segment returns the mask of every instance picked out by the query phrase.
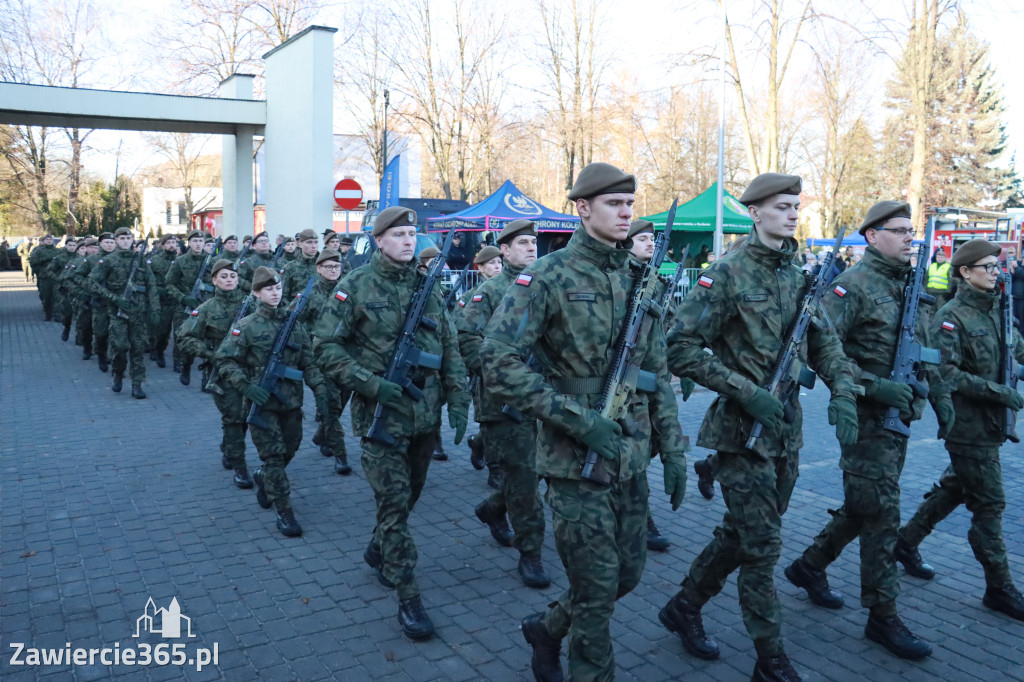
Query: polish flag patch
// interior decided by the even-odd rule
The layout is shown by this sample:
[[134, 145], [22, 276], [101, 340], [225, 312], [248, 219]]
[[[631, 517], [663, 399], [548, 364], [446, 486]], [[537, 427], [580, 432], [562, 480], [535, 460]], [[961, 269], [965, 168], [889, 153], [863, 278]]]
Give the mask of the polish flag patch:
[[348, 295], [345, 291], [338, 290], [335, 294], [336, 299], [343, 302], [347, 300]]
[[950, 332], [955, 331], [956, 327], [954, 323], [947, 321], [943, 321], [941, 327], [945, 330]]
[[237, 336], [239, 336], [241, 332], [240, 333], [240, 329], [234, 328], [236, 329], [232, 329], [232, 335]]
[[532, 281], [533, 276], [528, 274], [519, 274], [515, 281], [516, 284], [529, 287]]
[[834, 289], [834, 293], [840, 297], [844, 297], [847, 292], [847, 290], [843, 287], [841, 285], [837, 285]]
[[477, 294], [479, 295], [474, 295], [472, 298], [472, 302], [478, 302], [482, 301], [483, 297], [482, 294]]
[[713, 284], [713, 278], [705, 275], [701, 275], [697, 281], [698, 285], [702, 286], [706, 288], [711, 288]]
[[191, 316], [198, 316], [198, 311], [197, 309], [190, 312]]
[[459, 301], [458, 299], [458, 305], [461, 307], [465, 307], [466, 303], [465, 301], [460, 299]]

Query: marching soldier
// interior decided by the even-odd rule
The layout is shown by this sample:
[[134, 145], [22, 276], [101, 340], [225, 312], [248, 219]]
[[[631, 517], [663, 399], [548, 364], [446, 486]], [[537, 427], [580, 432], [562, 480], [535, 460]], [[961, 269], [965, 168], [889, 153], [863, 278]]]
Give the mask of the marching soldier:
[[92, 348], [98, 359], [98, 368], [105, 374], [109, 368], [108, 348], [109, 342], [109, 309], [105, 302], [95, 290], [95, 286], [89, 276], [99, 261], [115, 251], [117, 246], [113, 233], [106, 232], [99, 235], [99, 249], [97, 253], [87, 258], [87, 264], [78, 275], [79, 279], [91, 300], [93, 337]]
[[16, 253], [18, 254], [25, 279], [28, 282], [32, 281], [34, 277], [31, 267], [30, 258], [30, 254], [33, 248], [33, 240], [30, 238], [22, 241], [16, 249]]
[[[972, 514], [968, 539], [976, 559], [983, 567], [986, 585], [982, 604], [1018, 620], [1024, 620], [1024, 599], [1012, 580], [1002, 530], [1002, 514], [1005, 504], [999, 449], [1007, 437], [1007, 410], [1018, 411], [1024, 406], [1024, 400], [1016, 389], [1002, 383], [999, 375], [1004, 349], [997, 288], [999, 244], [976, 238], [960, 246], [952, 256], [952, 274], [958, 284], [955, 297], [935, 314], [932, 323], [932, 339], [942, 352], [940, 372], [951, 393], [956, 417], [944, 440], [951, 462], [910, 521], [899, 532], [899, 546], [905, 549], [895, 557], [912, 576], [931, 580], [935, 571], [921, 560], [918, 546], [934, 527], [963, 503]], [[1012, 338], [1014, 363], [1024, 363], [1024, 341], [1015, 329]]]
[[284, 241], [284, 249], [281, 260], [278, 267], [283, 271], [287, 264], [295, 260], [300, 252], [296, 248], [297, 244], [296, 239], [292, 237], [287, 237]]
[[337, 252], [340, 250], [341, 239], [341, 235], [332, 228], [329, 228], [323, 232], [324, 249], [330, 249]]
[[[192, 295], [192, 290], [206, 257], [205, 248], [205, 234], [199, 230], [194, 230], [188, 234], [186, 252], [176, 258], [167, 273], [165, 281], [167, 294], [174, 301], [175, 307], [172, 322], [172, 329], [176, 335], [186, 317], [202, 303], [202, 290], [197, 297]], [[181, 385], [190, 386], [193, 358], [189, 355], [181, 352], [175, 335], [175, 347], [179, 352], [180, 367], [176, 362], [174, 370], [181, 372], [179, 378]], [[188, 312], [184, 311], [187, 306]]]
[[92, 294], [88, 287], [86, 278], [91, 268], [90, 257], [98, 253], [99, 247], [96, 238], [88, 237], [81, 242], [84, 250], [80, 249], [81, 256], [71, 263], [66, 284], [71, 302], [75, 312], [75, 343], [83, 348], [82, 360], [87, 360], [91, 359], [93, 347], [93, 317]]
[[[658, 614], [663, 625], [679, 635], [688, 653], [709, 661], [719, 658], [719, 646], [704, 633], [701, 608], [722, 589], [730, 573], [739, 568], [738, 588], [743, 620], [758, 654], [753, 680], [799, 680], [786, 655], [781, 634], [781, 609], [774, 586], [773, 573], [781, 551], [781, 518], [786, 509], [798, 475], [798, 456], [802, 441], [800, 408], [796, 389], [786, 392], [788, 405], [762, 387], [770, 378], [784, 338], [797, 312], [806, 284], [802, 271], [792, 263], [798, 252], [793, 236], [797, 221], [801, 180], [797, 176], [768, 173], [757, 176], [741, 197], [755, 225], [745, 246], [710, 264], [675, 312], [674, 323], [668, 334], [668, 362], [673, 374], [688, 377], [720, 394], [705, 415], [697, 444], [717, 451], [717, 476], [728, 510], [713, 539], [691, 565], [680, 590]], [[813, 321], [802, 352], [833, 390], [828, 413], [842, 445], [856, 442], [857, 426], [853, 364], [844, 356], [839, 340], [824, 322]], [[745, 443], [755, 419], [766, 428], [752, 451]]]
[[[900, 511], [900, 477], [905, 460], [908, 437], [881, 427], [888, 407], [898, 408], [905, 426], [922, 415], [924, 398], [916, 398], [909, 385], [888, 380], [898, 341], [914, 235], [909, 203], [883, 200], [870, 208], [859, 230], [869, 244], [861, 261], [836, 278], [822, 302], [848, 357], [858, 365], [858, 381], [866, 392], [857, 399], [859, 435], [856, 443], [843, 446], [839, 465], [843, 472], [844, 503], [802, 556], [784, 570], [791, 583], [806, 590], [813, 603], [826, 608], [842, 608], [844, 598], [829, 587], [825, 570], [853, 539], [860, 537], [861, 603], [869, 612], [865, 635], [900, 657], [916, 660], [928, 656], [932, 650], [906, 627], [897, 613], [898, 575], [893, 553], [897, 546]], [[952, 422], [953, 410], [948, 395], [938, 387], [930, 393], [942, 423]], [[924, 345], [927, 338], [926, 315], [919, 316], [915, 339]]]
[[[435, 629], [423, 606], [414, 574], [418, 553], [407, 522], [423, 488], [441, 418], [441, 406], [447, 401], [449, 422], [456, 432], [455, 443], [462, 440], [468, 419], [469, 398], [465, 389], [466, 368], [459, 354], [455, 331], [448, 317], [440, 291], [435, 287], [425, 307], [423, 319], [433, 323], [421, 325], [416, 335], [417, 349], [441, 357], [441, 370], [413, 369], [411, 380], [424, 393], [421, 400], [411, 400], [401, 386], [383, 379], [420, 275], [415, 257], [416, 212], [393, 206], [377, 215], [372, 232], [378, 247], [365, 267], [358, 268], [341, 280], [313, 333], [318, 337], [318, 354], [329, 378], [353, 391], [351, 409], [354, 432], [362, 438], [362, 469], [375, 495], [377, 523], [363, 559], [377, 571], [380, 584], [396, 589], [399, 600], [398, 619], [407, 637], [416, 640], [431, 637]], [[381, 426], [395, 441], [392, 446], [367, 437], [377, 403], [389, 409]]]
[[[176, 240], [173, 235], [164, 235], [157, 241], [153, 251], [149, 256], [150, 266], [156, 279], [160, 303], [159, 313], [157, 317], [157, 322], [151, 331], [152, 337], [152, 358], [158, 367], [162, 368], [166, 366], [165, 353], [170, 341], [177, 302], [170, 292], [166, 282], [168, 274], [178, 254]], [[172, 355], [176, 354], [172, 348]]]
[[222, 239], [222, 250], [218, 257], [237, 263], [240, 256], [239, 243], [236, 235], [228, 235]]
[[[477, 438], [504, 473], [501, 488], [475, 508], [476, 517], [489, 527], [492, 537], [502, 546], [514, 546], [519, 553], [518, 572], [525, 586], [545, 589], [551, 583], [541, 562], [545, 520], [538, 488], [536, 464], [536, 420], [518, 415], [518, 421], [503, 412], [504, 403], [492, 396], [486, 383], [482, 380], [477, 383], [474, 416], [481, 430]], [[496, 275], [476, 287], [468, 299], [457, 322], [460, 350], [469, 371], [476, 374], [481, 372], [480, 347], [486, 325], [516, 277], [536, 259], [537, 232], [533, 220], [515, 220], [506, 225], [497, 238], [500, 249], [498, 258], [505, 261], [504, 266], [499, 262]], [[514, 531], [510, 530], [506, 513]]]
[[32, 270], [36, 277], [38, 293], [43, 307], [44, 315], [44, 321], [49, 321], [53, 319], [54, 294], [54, 281], [48, 267], [53, 259], [57, 256], [57, 250], [53, 245], [53, 235], [46, 234], [41, 240], [39, 245], [31, 250], [29, 257]]
[[61, 340], [66, 342], [70, 336], [70, 331], [74, 312], [69, 300], [66, 284], [69, 264], [78, 257], [78, 249], [81, 243], [69, 237], [65, 240], [65, 248], [57, 252], [49, 267], [49, 271], [54, 282], [54, 309], [58, 320], [62, 326]]
[[[652, 432], [660, 433], [666, 492], [677, 509], [685, 492], [685, 453], [675, 397], [670, 389], [660, 325], [652, 325], [638, 340], [633, 359], [638, 368], [656, 376], [654, 392], [632, 391], [625, 419], [635, 427], [625, 436], [619, 423], [594, 410], [616, 351], [616, 339], [628, 319], [634, 277], [631, 271], [628, 233], [636, 189], [635, 178], [606, 163], [592, 163], [581, 171], [569, 195], [582, 221], [566, 247], [535, 261], [516, 276], [486, 328], [481, 351], [484, 384], [495, 402], [504, 402], [542, 424], [536, 444], [537, 473], [547, 479], [546, 499], [551, 509], [555, 541], [570, 587], [546, 611], [527, 617], [522, 624], [524, 636], [533, 649], [531, 665], [537, 680], [562, 680], [559, 654], [562, 639], [569, 635], [568, 660], [570, 679], [611, 679], [615, 671], [609, 625], [616, 600], [629, 593], [639, 583], [646, 560], [645, 530], [648, 505], [647, 467], [650, 461]], [[588, 449], [596, 452], [610, 478], [608, 484], [583, 479], [583, 463]], [[534, 372], [526, 363], [532, 353], [542, 369]]]
[[238, 263], [238, 271], [240, 283], [240, 288], [244, 291], [250, 291], [252, 275], [259, 266], [270, 267], [273, 260], [273, 254], [270, 248], [270, 240], [266, 232], [262, 232], [254, 237], [252, 247], [246, 257]]
[[289, 300], [304, 289], [309, 279], [317, 274], [316, 263], [318, 251], [318, 237], [312, 229], [306, 229], [295, 235], [299, 246], [298, 256], [290, 261], [284, 268], [282, 275], [284, 286], [284, 299]]
[[[290, 501], [290, 483], [285, 470], [302, 441], [302, 417], [303, 389], [301, 381], [284, 378], [280, 382], [278, 392], [271, 394], [259, 384], [259, 377], [269, 360], [277, 333], [288, 314], [279, 304], [282, 298], [282, 284], [280, 274], [261, 266], [254, 273], [251, 292], [259, 302], [258, 310], [242, 319], [225, 338], [215, 354], [216, 367], [223, 382], [232, 389], [242, 393], [248, 400], [243, 406], [243, 411], [248, 413], [249, 401], [261, 407], [266, 428], [253, 424], [250, 433], [263, 464], [253, 472], [258, 504], [265, 509], [275, 506], [277, 513], [277, 527], [286, 538], [302, 536], [302, 529], [295, 518]], [[327, 413], [327, 387], [313, 357], [310, 338], [301, 324], [293, 329], [281, 359], [284, 364], [302, 372], [304, 381], [313, 390], [318, 410]]]

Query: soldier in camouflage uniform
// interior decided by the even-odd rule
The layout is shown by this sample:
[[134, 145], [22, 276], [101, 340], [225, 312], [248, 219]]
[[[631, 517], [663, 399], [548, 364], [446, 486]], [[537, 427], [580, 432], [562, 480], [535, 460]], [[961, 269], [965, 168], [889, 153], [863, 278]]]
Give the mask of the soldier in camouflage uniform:
[[286, 300], [292, 299], [295, 295], [303, 290], [310, 278], [316, 275], [316, 261], [318, 253], [318, 237], [312, 229], [306, 229], [295, 236], [299, 246], [299, 255], [288, 263], [283, 269], [284, 295]]
[[[421, 324], [415, 336], [416, 348], [440, 357], [442, 367], [438, 371], [414, 367], [409, 378], [424, 393], [421, 400], [412, 400], [401, 386], [383, 379], [420, 276], [415, 258], [416, 212], [395, 206], [378, 214], [372, 231], [378, 247], [365, 267], [360, 267], [341, 280], [314, 330], [320, 361], [330, 379], [353, 391], [351, 408], [353, 431], [362, 438], [362, 469], [375, 494], [377, 523], [364, 557], [384, 586], [395, 587], [400, 601], [398, 618], [405, 634], [413, 640], [431, 637], [435, 629], [424, 609], [414, 574], [418, 553], [407, 522], [423, 488], [441, 418], [441, 406], [447, 401], [449, 422], [456, 432], [456, 444], [463, 438], [468, 418], [469, 398], [464, 386], [466, 370], [458, 351], [456, 333], [446, 312], [440, 290], [436, 286], [425, 306], [423, 318], [434, 323]], [[377, 403], [389, 409], [380, 427], [396, 441], [389, 445], [367, 437]]]
[[44, 321], [49, 321], [53, 319], [54, 296], [54, 279], [48, 268], [51, 262], [59, 253], [53, 245], [53, 236], [45, 235], [38, 246], [32, 249], [29, 255], [29, 261], [36, 278], [38, 292], [44, 313]]
[[[160, 304], [158, 319], [151, 332], [152, 338], [151, 344], [152, 352], [152, 358], [159, 368], [163, 368], [167, 365], [165, 355], [172, 332], [172, 325], [178, 305], [175, 299], [170, 293], [166, 284], [167, 274], [178, 254], [176, 240], [173, 235], [165, 235], [157, 241], [153, 251], [149, 256], [150, 266], [156, 278]], [[172, 355], [176, 354], [172, 348]]]
[[[1002, 515], [1005, 505], [999, 450], [1006, 437], [1008, 415], [1024, 407], [1024, 400], [1015, 388], [1002, 383], [1000, 373], [1003, 339], [999, 294], [995, 286], [999, 272], [1000, 245], [977, 238], [961, 245], [953, 256], [951, 272], [958, 285], [954, 299], [939, 309], [932, 321], [932, 342], [941, 349], [942, 361], [939, 371], [951, 391], [956, 417], [944, 440], [951, 462], [908, 524], [899, 531], [900, 541], [912, 550], [900, 559], [909, 574], [930, 580], [935, 571], [921, 560], [916, 547], [935, 527], [962, 503], [973, 514], [967, 540], [984, 571], [986, 589], [982, 604], [1018, 620], [1024, 620], [1024, 599], [1012, 581], [1002, 529]], [[1016, 364], [1024, 362], [1024, 341], [1014, 328], [1012, 353]]]
[[[533, 649], [531, 666], [537, 680], [561, 680], [560, 641], [568, 635], [569, 677], [575, 680], [611, 680], [615, 672], [609, 625], [616, 602], [638, 585], [646, 562], [647, 475], [653, 433], [659, 434], [665, 471], [665, 490], [676, 509], [685, 493], [685, 453], [675, 397], [671, 389], [660, 325], [650, 325], [638, 339], [632, 362], [656, 382], [654, 392], [631, 390], [624, 419], [636, 424], [630, 435], [623, 435], [621, 425], [594, 410], [616, 351], [616, 341], [628, 317], [635, 277], [630, 261], [628, 233], [636, 189], [635, 178], [608, 164], [594, 162], [581, 171], [569, 195], [582, 221], [566, 247], [537, 260], [518, 274], [489, 322], [481, 349], [484, 383], [495, 402], [506, 403], [541, 423], [536, 449], [537, 472], [547, 480], [546, 500], [551, 509], [555, 541], [570, 587], [546, 611], [527, 617], [522, 624], [524, 636]], [[594, 450], [611, 480], [606, 484], [581, 478], [587, 450]], [[526, 365], [531, 353], [540, 366], [537, 372]]]
[[[800, 363], [795, 363], [783, 401], [762, 387], [769, 382], [785, 336], [795, 318], [806, 287], [805, 276], [792, 262], [798, 251], [794, 238], [801, 181], [797, 176], [768, 173], [756, 177], [739, 200], [747, 206], [755, 225], [745, 246], [710, 265], [677, 308], [668, 339], [668, 360], [671, 371], [720, 393], [702, 422], [697, 444], [718, 451], [718, 478], [728, 510], [710, 543], [692, 563], [680, 590], [658, 614], [663, 625], [680, 636], [687, 652], [709, 661], [719, 657], [718, 645], [705, 634], [700, 609], [723, 588], [729, 575], [739, 567], [738, 588], [744, 623], [758, 654], [752, 680], [800, 680], [786, 656], [781, 634], [781, 611], [772, 576], [781, 551], [781, 522], [797, 479], [799, 450], [802, 445], [801, 414], [795, 382]], [[800, 353], [804, 362], [809, 361], [833, 390], [828, 415], [842, 445], [853, 445], [857, 437], [855, 366], [844, 356], [840, 341], [822, 316], [814, 317]], [[745, 444], [755, 419], [764, 425], [764, 432], [751, 451]]]
[[[536, 421], [519, 414], [514, 419], [501, 411], [505, 403], [494, 398], [483, 380], [476, 384], [474, 418], [480, 425], [480, 438], [489, 456], [494, 458], [504, 472], [501, 489], [475, 507], [475, 515], [489, 527], [492, 537], [503, 546], [515, 546], [519, 553], [518, 573], [526, 586], [537, 588], [546, 588], [551, 583], [540, 560], [545, 525], [536, 469]], [[456, 323], [459, 334], [460, 351], [469, 371], [479, 375], [481, 371], [480, 351], [484, 330], [494, 311], [519, 273], [536, 260], [537, 234], [534, 221], [518, 220], [508, 223], [496, 239], [505, 262], [498, 274], [479, 285], [468, 298]], [[509, 529], [506, 512], [515, 532]]]
[[[208, 271], [204, 279], [203, 285], [196, 296], [192, 296], [192, 290], [203, 264], [208, 257], [205, 251], [206, 238], [202, 231], [196, 230], [189, 233], [187, 243], [187, 251], [176, 258], [167, 273], [165, 281], [167, 295], [174, 301], [175, 306], [171, 329], [177, 332], [186, 318], [205, 298], [204, 293], [213, 289], [212, 284], [207, 284]], [[193, 358], [180, 350], [175, 338], [175, 348], [179, 350], [180, 368], [175, 364], [175, 371], [180, 371], [180, 384], [190, 386]]]
[[82, 360], [89, 360], [92, 356], [93, 333], [92, 310], [92, 296], [85, 278], [91, 268], [89, 257], [99, 253], [98, 241], [94, 238], [90, 237], [83, 240], [79, 250], [80, 256], [68, 266], [68, 274], [65, 285], [69, 292], [70, 304], [74, 310], [75, 338], [75, 343], [83, 348]]
[[82, 244], [69, 237], [65, 242], [65, 248], [59, 251], [52, 261], [49, 268], [55, 283], [54, 292], [54, 307], [57, 319], [63, 327], [61, 336], [61, 340], [66, 342], [69, 338], [73, 318], [74, 310], [71, 304], [67, 282], [69, 275], [69, 264], [78, 258], [78, 248]]
[[239, 243], [236, 235], [228, 235], [223, 238], [221, 243], [222, 249], [218, 255], [218, 259], [225, 259], [237, 264], [237, 262], [241, 254], [239, 248]]
[[284, 241], [284, 250], [280, 261], [278, 265], [279, 270], [283, 272], [284, 268], [298, 257], [301, 252], [297, 250], [297, 243], [295, 237], [287, 237]]
[[[261, 407], [266, 426], [251, 425], [250, 433], [263, 465], [253, 472], [258, 504], [264, 508], [277, 507], [277, 528], [286, 537], [301, 537], [302, 529], [296, 520], [290, 502], [290, 483], [285, 470], [302, 441], [302, 419], [303, 387], [301, 381], [281, 378], [277, 392], [271, 394], [259, 385], [259, 379], [270, 357], [278, 331], [289, 314], [279, 304], [282, 297], [282, 286], [280, 274], [261, 266], [255, 271], [252, 284], [254, 297], [259, 301], [258, 310], [242, 319], [225, 338], [215, 354], [216, 367], [221, 377], [220, 384], [242, 393], [248, 400], [243, 405], [243, 412], [249, 413], [249, 401]], [[303, 378], [314, 394], [318, 410], [327, 413], [327, 386], [313, 356], [310, 338], [301, 324], [296, 324], [280, 359], [283, 363], [302, 372]]]
[[121, 227], [115, 231], [116, 251], [99, 259], [89, 274], [94, 293], [108, 305], [111, 361], [113, 376], [112, 390], [120, 393], [122, 381], [130, 360], [130, 375], [132, 383], [132, 397], [139, 399], [147, 398], [141, 387], [146, 375], [144, 355], [149, 336], [149, 330], [159, 312], [159, 296], [155, 279], [145, 256], [141, 256], [139, 265], [133, 277], [131, 291], [125, 291], [137, 254], [133, 247], [134, 240], [129, 228]]
[[33, 240], [30, 238], [22, 241], [15, 250], [19, 257], [23, 273], [27, 282], [32, 281], [34, 277], [31, 267], [30, 258], [30, 254], [33, 248]]
[[[813, 603], [828, 608], [841, 609], [844, 599], [829, 587], [825, 570], [853, 539], [860, 537], [861, 605], [870, 610], [865, 635], [900, 657], [916, 660], [930, 655], [932, 649], [912, 633], [897, 615], [898, 577], [895, 560], [900, 514], [900, 477], [905, 460], [908, 436], [882, 428], [887, 408], [898, 408], [905, 426], [922, 415], [924, 401], [908, 385], [888, 380], [899, 337], [905, 287], [910, 273], [913, 235], [909, 203], [885, 200], [872, 206], [859, 230], [869, 244], [861, 261], [837, 277], [822, 302], [848, 357], [856, 363], [865, 394], [857, 398], [859, 437], [855, 444], [843, 446], [839, 465], [843, 472], [844, 502], [808, 549], [784, 571], [791, 583], [806, 589]], [[942, 424], [953, 421], [953, 409], [947, 392], [937, 386], [930, 393]], [[927, 346], [927, 311], [920, 311], [915, 339]]]
[[266, 231], [254, 236], [252, 247], [245, 257], [238, 263], [239, 285], [242, 290], [247, 292], [251, 290], [251, 282], [253, 274], [259, 266], [272, 267], [273, 257], [270, 247], [270, 241]]
[[[186, 319], [178, 333], [180, 345], [185, 353], [212, 362], [217, 349], [230, 331], [246, 296], [238, 287], [238, 277], [235, 263], [227, 259], [219, 259], [212, 268], [212, 279], [215, 289], [214, 298], [203, 303]], [[221, 416], [223, 434], [220, 449], [222, 453], [222, 467], [234, 471], [234, 483], [238, 488], [247, 489], [254, 487], [248, 471], [245, 458], [246, 413], [243, 408], [244, 397], [242, 393], [218, 379], [215, 371], [210, 380], [209, 391]]]
[[92, 352], [96, 354], [100, 371], [106, 373], [109, 367], [108, 362], [109, 316], [107, 306], [94, 292], [94, 287], [89, 275], [100, 259], [116, 250], [116, 244], [113, 233], [106, 232], [101, 234], [98, 239], [98, 251], [88, 256], [84, 265], [76, 271], [75, 280], [83, 294], [87, 298], [91, 310]]
[[329, 249], [340, 253], [341, 235], [332, 228], [329, 228], [323, 232], [324, 250]]

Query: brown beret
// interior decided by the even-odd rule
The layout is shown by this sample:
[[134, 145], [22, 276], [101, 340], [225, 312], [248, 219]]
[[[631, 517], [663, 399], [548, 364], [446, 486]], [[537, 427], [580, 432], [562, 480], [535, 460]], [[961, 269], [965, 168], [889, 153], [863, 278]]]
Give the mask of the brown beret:
[[188, 233], [186, 240], [190, 240], [194, 238], [200, 238], [205, 240], [206, 235], [203, 231], [199, 230], [193, 230]]
[[230, 235], [223, 237], [222, 242], [223, 243], [234, 240], [234, 241], [238, 241], [236, 235]]
[[388, 229], [398, 226], [415, 226], [417, 219], [416, 211], [399, 206], [392, 206], [379, 213], [375, 220], [372, 235], [376, 237], [381, 235]]
[[108, 240], [112, 240], [114, 239], [114, 235], [112, 233], [108, 232], [104, 232], [99, 235], [98, 240], [99, 241]]
[[161, 246], [165, 244], [175, 236], [173, 235], [167, 234], [158, 238], [156, 244]]
[[993, 255], [998, 256], [1002, 250], [1000, 244], [983, 239], [973, 239], [959, 246], [954, 253], [950, 262], [954, 277], [960, 277], [959, 267], [963, 266], [969, 266], [986, 257]]
[[628, 237], [631, 238], [643, 232], [649, 232], [653, 234], [655, 231], [653, 222], [645, 220], [636, 220], [631, 222]]
[[911, 208], [909, 203], [900, 201], [885, 200], [874, 204], [869, 210], [862, 224], [859, 229], [859, 234], [864, 235], [867, 229], [880, 227], [889, 219], [895, 217], [911, 218]]
[[211, 244], [216, 242], [216, 239], [211, 235], [207, 235], [204, 240], [204, 244]]
[[316, 233], [311, 229], [305, 229], [296, 234], [295, 238], [297, 242], [303, 242], [311, 240], [317, 241], [319, 239]]
[[508, 223], [501, 231], [497, 239], [497, 244], [502, 244], [510, 241], [520, 234], [525, 233], [536, 238], [537, 234], [534, 221], [524, 219], [520, 219]]
[[325, 248], [320, 254], [316, 260], [316, 264], [319, 265], [324, 262], [331, 261], [340, 262], [340, 255], [335, 249]]
[[775, 173], [763, 173], [754, 178], [739, 199], [740, 203], [750, 206], [778, 194], [786, 194], [799, 195], [802, 190], [802, 182], [799, 176]]
[[133, 236], [130, 228], [124, 227], [120, 227], [115, 230], [114, 234], [114, 238], [126, 235]]
[[427, 263], [433, 259], [439, 252], [438, 248], [435, 246], [428, 246], [421, 251], [418, 257], [422, 262]]
[[213, 266], [211, 272], [211, 276], [215, 276], [221, 270], [226, 268], [234, 272], [237, 272], [236, 264], [232, 261], [227, 259], [221, 258], [216, 261]]
[[607, 163], [596, 162], [588, 165], [580, 171], [568, 196], [570, 200], [591, 198], [602, 194], [621, 193], [635, 193], [637, 186], [634, 176], [626, 173], [612, 165]]
[[[75, 243], [75, 251], [79, 250], [87, 246], [88, 244], [87, 245], [88, 240], [87, 239], [83, 239]], [[70, 242], [68, 243], [72, 243], [74, 242]]]
[[491, 260], [496, 257], [501, 257], [502, 253], [500, 249], [494, 246], [489, 245], [482, 248], [477, 254], [474, 259], [474, 263], [477, 265], [481, 265]]
[[267, 286], [280, 283], [281, 278], [278, 272], [265, 266], [259, 266], [256, 270], [253, 276], [252, 281], [251, 290], [255, 292]]

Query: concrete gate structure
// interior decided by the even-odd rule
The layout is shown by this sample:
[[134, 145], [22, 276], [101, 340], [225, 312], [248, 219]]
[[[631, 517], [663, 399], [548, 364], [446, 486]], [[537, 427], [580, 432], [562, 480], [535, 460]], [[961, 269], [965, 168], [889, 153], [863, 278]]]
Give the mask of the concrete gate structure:
[[218, 97], [198, 97], [43, 86], [0, 82], [0, 123], [15, 125], [214, 134], [223, 135], [222, 173], [224, 234], [251, 234], [253, 230], [253, 136], [265, 137], [267, 230], [273, 236], [293, 233], [310, 227], [319, 233], [333, 224], [333, 35], [337, 29], [312, 25], [262, 56], [265, 63], [266, 100], [253, 100], [253, 75], [234, 74], [221, 83]]

